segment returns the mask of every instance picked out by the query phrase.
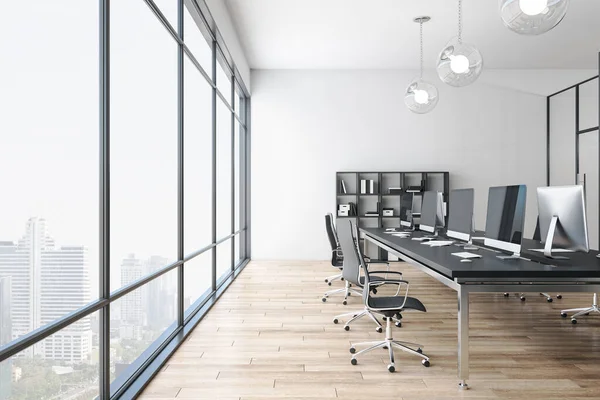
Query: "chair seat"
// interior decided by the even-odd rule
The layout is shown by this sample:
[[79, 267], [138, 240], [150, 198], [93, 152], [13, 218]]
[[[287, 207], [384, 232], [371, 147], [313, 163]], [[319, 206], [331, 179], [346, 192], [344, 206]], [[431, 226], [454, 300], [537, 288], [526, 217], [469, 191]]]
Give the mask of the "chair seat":
[[[404, 296], [399, 296], [385, 297], [369, 297], [368, 302], [368, 306], [375, 309], [385, 309], [396, 312], [396, 311], [400, 310], [400, 307], [404, 301]], [[406, 303], [402, 309], [406, 310], [410, 309], [419, 311], [426, 312], [426, 309], [422, 302], [415, 298], [411, 297], [406, 297]]]

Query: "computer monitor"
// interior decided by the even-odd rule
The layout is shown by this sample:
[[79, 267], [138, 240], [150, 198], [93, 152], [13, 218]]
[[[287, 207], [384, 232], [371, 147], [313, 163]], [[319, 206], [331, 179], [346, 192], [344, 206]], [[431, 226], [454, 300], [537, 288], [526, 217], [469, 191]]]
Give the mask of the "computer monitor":
[[585, 203], [583, 186], [576, 185], [572, 186], [542, 187], [537, 189], [540, 236], [541, 242], [545, 244], [543, 253], [547, 257], [557, 259], [566, 259], [568, 257], [552, 255], [552, 248], [553, 244], [560, 248], [578, 251], [589, 252], [589, 247]]
[[400, 201], [400, 225], [404, 227], [413, 228], [413, 218], [412, 214], [413, 208], [413, 193], [402, 193]]
[[451, 238], [464, 241], [469, 241], [471, 237], [473, 225], [474, 191], [473, 189], [459, 189], [450, 191], [449, 198], [449, 212], [448, 227], [446, 235]]
[[428, 191], [423, 194], [423, 198], [419, 230], [435, 234], [437, 233], [437, 228], [444, 227], [443, 202], [442, 193], [434, 191]]
[[511, 258], [518, 257], [520, 253], [523, 234], [526, 204], [526, 185], [513, 185], [509, 186], [491, 187], [489, 190], [487, 210], [486, 225], [484, 245], [513, 253], [511, 257], [500, 256], [500, 258]]

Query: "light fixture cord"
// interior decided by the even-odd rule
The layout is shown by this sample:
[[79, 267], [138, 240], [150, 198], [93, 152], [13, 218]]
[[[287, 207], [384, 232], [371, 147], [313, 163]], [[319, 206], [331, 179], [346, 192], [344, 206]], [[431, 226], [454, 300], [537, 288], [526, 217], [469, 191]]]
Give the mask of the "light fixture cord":
[[461, 44], [462, 44], [462, 0], [458, 0], [458, 43]]
[[420, 21], [420, 77], [422, 80], [423, 74], [423, 21]]

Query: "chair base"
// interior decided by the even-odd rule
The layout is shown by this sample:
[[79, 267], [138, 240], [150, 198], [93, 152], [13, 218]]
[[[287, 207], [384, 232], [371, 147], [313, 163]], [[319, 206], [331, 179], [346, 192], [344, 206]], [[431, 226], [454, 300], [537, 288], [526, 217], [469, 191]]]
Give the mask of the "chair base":
[[327, 277], [325, 280], [326, 284], [327, 282], [330, 287], [332, 285], [330, 284], [336, 280], [340, 280], [343, 281], [344, 279], [342, 275], [342, 273], [339, 274]]
[[[391, 318], [387, 318], [386, 323], [386, 339], [382, 341], [361, 342], [355, 344], [350, 347], [350, 351], [353, 355], [350, 362], [354, 365], [358, 364], [356, 357], [362, 354], [372, 351], [379, 348], [386, 348], [389, 352], [390, 363], [388, 366], [388, 372], [395, 372], [395, 365], [394, 348], [398, 349], [421, 358], [422, 359], [422, 363], [425, 367], [429, 367], [430, 365], [429, 357], [422, 353], [422, 345], [415, 343], [394, 340], [391, 334]], [[370, 346], [358, 352], [356, 352], [356, 346]]]
[[[383, 328], [381, 324], [374, 314], [365, 308], [364, 310], [358, 311], [336, 315], [333, 320], [333, 324], [338, 324], [339, 320], [344, 317], [351, 316], [351, 317], [344, 325], [344, 330], [349, 331], [350, 329], [350, 324], [355, 321], [367, 315], [377, 325], [376, 332], [381, 333], [383, 332]], [[395, 318], [393, 319], [395, 322], [397, 327], [401, 327], [401, 323], [400, 319]]]
[[[552, 296], [547, 293], [545, 293], [539, 292], [540, 295], [545, 297], [547, 302], [553, 302], [553, 300]], [[519, 296], [521, 301], [525, 301], [526, 299], [525, 294], [523, 293], [515, 293], [516, 296]], [[562, 295], [561, 294], [557, 294], [556, 297], [558, 299], [562, 299]], [[505, 297], [509, 297], [510, 295], [509, 293], [505, 292], [504, 295]]]
[[342, 294], [344, 295], [344, 299], [342, 303], [344, 305], [348, 304], [347, 303], [347, 298], [353, 293], [359, 296], [359, 297], [362, 296], [362, 291], [359, 291], [355, 289], [351, 288], [351, 285], [346, 279], [344, 288], [331, 290], [327, 292], [323, 295], [322, 300], [324, 302], [326, 302], [329, 297], [329, 296], [337, 294]]
[[591, 313], [600, 313], [600, 309], [597, 302], [597, 295], [598, 294], [594, 293], [593, 298], [593, 304], [589, 307], [570, 309], [561, 310], [561, 317], [566, 318], [568, 313], [574, 313], [571, 318], [571, 322], [574, 324], [578, 323], [576, 318], [583, 315], [587, 315]]

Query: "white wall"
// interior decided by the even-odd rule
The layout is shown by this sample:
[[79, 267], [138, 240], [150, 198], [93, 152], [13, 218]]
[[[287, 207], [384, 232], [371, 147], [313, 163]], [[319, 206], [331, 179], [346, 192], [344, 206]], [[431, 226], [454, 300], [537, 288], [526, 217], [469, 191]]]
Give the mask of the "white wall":
[[388, 71], [252, 71], [253, 92], [252, 106], [252, 258], [257, 259], [328, 259], [330, 254], [324, 227], [324, 213], [335, 212], [335, 171], [358, 171], [449, 170], [451, 188], [474, 187], [476, 191], [475, 218], [477, 228], [484, 228], [488, 186], [524, 183], [529, 187], [526, 234], [532, 234], [537, 213], [534, 188], [545, 184], [546, 97], [539, 96], [479, 83], [466, 88], [456, 89], [439, 84], [440, 102], [432, 114], [416, 115], [407, 110], [403, 102], [404, 88], [414, 75], [410, 72]]

